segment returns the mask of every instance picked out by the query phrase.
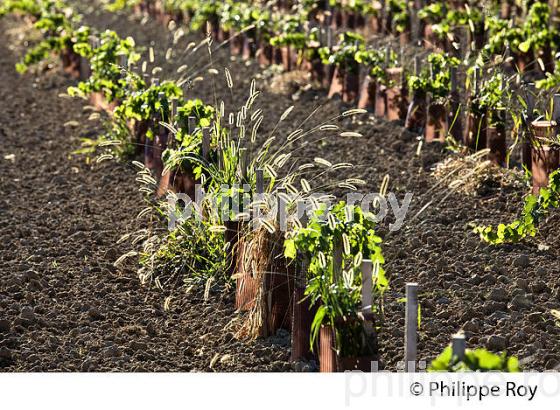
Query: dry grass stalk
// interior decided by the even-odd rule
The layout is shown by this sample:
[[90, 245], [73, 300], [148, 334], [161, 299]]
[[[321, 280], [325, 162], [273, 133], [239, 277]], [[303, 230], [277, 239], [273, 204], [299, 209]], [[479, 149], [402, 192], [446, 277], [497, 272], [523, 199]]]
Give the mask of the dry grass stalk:
[[276, 267], [275, 259], [282, 257], [283, 253], [282, 243], [283, 235], [277, 228], [273, 234], [262, 226], [240, 239], [243, 243], [245, 250], [241, 270], [243, 272], [249, 272], [258, 285], [253, 306], [249, 312], [245, 321], [237, 332], [237, 337], [242, 338], [254, 339], [261, 336], [268, 336], [268, 330], [269, 296], [270, 290], [267, 285], [268, 275], [276, 273], [275, 265]]
[[511, 170], [499, 166], [493, 162], [487, 159], [490, 149], [484, 149], [471, 155], [463, 156], [452, 156], [437, 165], [432, 175], [442, 184], [446, 184], [449, 189], [458, 192], [471, 196], [476, 195], [482, 185], [490, 181], [497, 182], [501, 187], [514, 185], [518, 183], [520, 179], [518, 175]]

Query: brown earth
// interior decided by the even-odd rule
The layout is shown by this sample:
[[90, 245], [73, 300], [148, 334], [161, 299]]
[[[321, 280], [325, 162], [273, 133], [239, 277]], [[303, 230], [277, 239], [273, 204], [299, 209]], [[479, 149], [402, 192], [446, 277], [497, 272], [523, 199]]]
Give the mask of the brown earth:
[[[38, 77], [17, 75], [13, 69], [16, 56], [3, 45], [0, 77], [2, 140], [0, 164], [1, 185], [2, 279], [0, 286], [2, 367], [6, 370], [209, 370], [211, 361], [219, 371], [289, 370], [294, 367], [286, 362], [289, 350], [287, 335], [246, 345], [226, 330], [234, 316], [231, 295], [216, 293], [207, 303], [199, 296], [179, 297], [171, 312], [164, 312], [160, 293], [140, 286], [133, 271], [115, 271], [111, 262], [130, 249], [114, 243], [121, 235], [139, 228], [134, 216], [144, 207], [131, 168], [110, 162], [90, 167], [78, 159], [67, 159], [68, 153], [79, 146], [78, 136], [97, 134], [99, 125], [91, 125], [78, 102], [56, 98], [70, 82], [52, 70]], [[387, 221], [380, 226], [391, 289], [385, 297], [385, 318], [379, 334], [383, 367], [394, 370], [403, 357], [404, 305], [401, 300], [406, 282], [419, 282], [422, 320], [419, 338], [419, 359], [429, 361], [446, 346], [455, 332], [465, 329], [469, 347], [483, 346], [495, 351], [505, 350], [523, 360], [525, 369], [541, 370], [557, 368], [560, 363], [560, 330], [549, 310], [560, 308], [559, 215], [556, 211], [545, 221], [538, 236], [519, 244], [494, 247], [481, 243], [469, 224], [510, 222], [519, 213], [524, 186], [501, 186], [490, 177], [470, 196], [450, 191], [446, 184], [438, 185], [431, 172], [436, 163], [449, 155], [440, 144], [425, 145], [417, 156], [418, 139], [395, 122], [386, 122], [365, 114], [359, 121], [346, 120], [340, 124], [365, 136], [359, 139], [334, 137], [304, 145], [295, 153], [299, 162], [321, 157], [333, 162], [348, 161], [357, 165], [347, 175], [368, 181], [362, 192], [377, 192], [385, 175], [390, 177], [389, 189], [401, 200], [407, 191], [414, 195], [403, 229], [389, 233]], [[213, 82], [202, 68], [209, 61], [206, 53], [165, 61], [166, 48], [172, 45], [172, 35], [155, 21], [142, 22], [125, 14], [110, 14], [83, 7], [86, 24], [115, 29], [120, 35], [132, 35], [140, 46], [153, 45], [161, 78], [176, 78], [175, 69], [187, 63], [191, 73], [204, 74], [207, 80], [195, 83], [189, 94], [210, 101], [223, 99], [231, 112], [246, 102], [251, 78], [256, 78], [263, 93], [258, 103], [265, 116], [261, 134], [272, 131], [280, 114], [294, 102], [293, 93], [276, 93], [286, 87], [268, 87], [279, 82], [275, 73], [264, 72], [255, 64], [232, 60], [224, 50], [213, 53], [214, 66], [220, 73]], [[322, 106], [306, 126], [328, 120], [348, 108], [314, 87], [297, 90], [296, 109], [274, 134], [281, 138], [297, 127], [315, 107]], [[230, 94], [222, 74], [224, 65], [232, 72], [234, 87]], [[80, 129], [62, 126], [69, 120], [79, 120]], [[3, 158], [14, 153], [15, 162]], [[200, 40], [198, 33], [186, 37]], [[411, 218], [427, 205], [418, 218]], [[186, 48], [187, 38], [179, 43]]]

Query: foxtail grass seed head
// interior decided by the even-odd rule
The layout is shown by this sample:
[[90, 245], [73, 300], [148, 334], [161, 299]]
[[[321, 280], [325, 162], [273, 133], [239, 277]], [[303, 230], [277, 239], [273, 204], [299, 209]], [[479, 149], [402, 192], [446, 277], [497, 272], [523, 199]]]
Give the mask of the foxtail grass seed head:
[[262, 122], [262, 121], [264, 117], [262, 114], [262, 110], [261, 109], [257, 109], [251, 116], [251, 122], [255, 122], [258, 121]]
[[314, 160], [315, 163], [331, 168], [333, 164], [327, 160], [319, 157], [315, 157]]
[[286, 109], [283, 113], [280, 118], [280, 121], [284, 121], [292, 111], [294, 108], [294, 106], [290, 106], [290, 107]]
[[354, 267], [360, 267], [362, 263], [363, 259], [363, 255], [361, 251], [358, 251], [356, 255], [354, 257], [353, 261]]
[[296, 139], [302, 135], [303, 133], [303, 129], [297, 129], [290, 133], [287, 137], [287, 141], [290, 142]]
[[349, 163], [336, 163], [338, 164], [334, 164], [332, 167], [333, 170], [343, 169], [352, 168], [353, 166], [353, 164]]
[[336, 131], [340, 128], [339, 127], [333, 124], [323, 124], [325, 125], [321, 125], [319, 128], [320, 131]]
[[315, 168], [315, 165], [311, 163], [305, 163], [307, 164], [303, 164], [298, 167], [298, 171], [303, 171], [308, 169], [312, 169]]
[[261, 125], [263, 118], [264, 117], [260, 117], [253, 125], [253, 129], [251, 131], [251, 142], [254, 143], [257, 141], [257, 134]]
[[353, 191], [357, 191], [357, 187], [354, 185], [345, 182], [341, 182], [336, 185], [340, 188], [347, 189]]
[[184, 30], [181, 28], [178, 29], [178, 30], [174, 32], [173, 39], [173, 44], [176, 45], [177, 45], [180, 40], [185, 34]]
[[145, 216], [149, 215], [152, 211], [152, 208], [150, 207], [146, 207], [148, 208], [145, 208], [141, 211], [140, 211], [136, 217], [136, 219], [141, 219]]
[[351, 109], [342, 113], [342, 116], [344, 117], [355, 116], [353, 115], [363, 114], [367, 113], [367, 110], [363, 109]]
[[74, 120], [71, 120], [66, 122], [62, 125], [66, 128], [73, 127], [77, 127], [81, 124], [79, 122]]
[[328, 223], [330, 229], [333, 230], [336, 228], [336, 220], [332, 213], [328, 213], [327, 219]]
[[231, 75], [231, 74], [228, 68], [225, 68], [225, 71], [226, 83], [228, 87], [228, 88], [232, 89], [233, 87], [233, 81]]
[[360, 133], [356, 132], [343, 132], [339, 135], [342, 137], [353, 137], [357, 138], [362, 137], [364, 136]]
[[386, 196], [388, 190], [389, 180], [390, 178], [388, 174], [387, 173], [383, 179], [380, 189], [380, 195], [384, 197]]
[[347, 205], [344, 209], [345, 213], [345, 219], [346, 223], [348, 223], [352, 222], [353, 218], [353, 211], [351, 206]]
[[103, 141], [99, 143], [99, 146], [102, 147], [108, 147], [112, 146], [121, 145], [122, 143], [122, 141], [114, 140], [110, 140], [108, 141]]
[[164, 310], [165, 311], [169, 311], [171, 307], [171, 304], [172, 298], [173, 297], [169, 296], [165, 298], [163, 306]]
[[134, 160], [133, 162], [132, 160], [132, 163], [134, 166], [140, 170], [142, 170], [146, 169], [146, 166], [142, 163], [138, 161]]
[[184, 64], [185, 65], [181, 65], [176, 71], [179, 75], [180, 74], [182, 73], [188, 69], [188, 65]]
[[366, 181], [361, 179], [355, 178], [349, 178], [344, 181], [350, 184], [357, 185], [366, 185]]
[[343, 246], [344, 254], [349, 255], [351, 254], [350, 240], [349, 239], [345, 232], [342, 235], [343, 242]]
[[327, 263], [326, 258], [323, 252], [321, 251], [319, 251], [318, 258], [319, 266], [323, 269], [325, 269], [327, 267]]
[[277, 174], [276, 172], [271, 165], [267, 164], [266, 166], [265, 164], [265, 170], [269, 176], [275, 179], [277, 178]]
[[104, 155], [100, 155], [96, 160], [96, 163], [100, 163], [106, 160], [109, 160], [114, 158], [115, 157], [111, 154], [102, 154]]
[[250, 89], [250, 96], [253, 96], [255, 94], [256, 90], [256, 83], [255, 79], [253, 79], [251, 80]]
[[276, 229], [273, 223], [267, 220], [262, 220], [261, 222], [263, 226], [270, 234], [274, 234], [276, 231]]

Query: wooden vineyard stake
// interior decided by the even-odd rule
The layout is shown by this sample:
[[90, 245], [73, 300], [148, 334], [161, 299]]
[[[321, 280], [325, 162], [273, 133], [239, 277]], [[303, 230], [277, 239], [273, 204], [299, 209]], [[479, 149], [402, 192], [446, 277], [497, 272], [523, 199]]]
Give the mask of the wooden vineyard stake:
[[408, 372], [416, 372], [417, 352], [417, 341], [418, 319], [418, 283], [406, 283], [406, 299], [405, 322], [405, 370]]
[[524, 117], [524, 123], [525, 121], [523, 132], [524, 132], [524, 136], [522, 144], [522, 150], [521, 155], [522, 159], [522, 163], [530, 172], [532, 169], [532, 149], [531, 149], [533, 137], [532, 134], [531, 124], [534, 119], [533, 114], [534, 109], [535, 105], [534, 92], [535, 92], [534, 83], [529, 83], [526, 88], [524, 94], [524, 98], [527, 106], [526, 113]]
[[172, 123], [176, 125], [177, 124], [176, 117], [177, 119], [178, 107], [178, 102], [177, 98], [172, 98], [171, 101], [171, 107], [170, 111], [171, 113], [171, 117]]
[[435, 102], [429, 97], [428, 110], [428, 117], [424, 131], [425, 141], [428, 142], [438, 141], [444, 143], [447, 135], [448, 127], [447, 121], [448, 119], [448, 114], [445, 105]]
[[187, 121], [187, 131], [189, 134], [193, 134], [195, 132], [196, 128], [196, 117], [192, 116], [188, 116]]
[[474, 71], [473, 86], [472, 92], [469, 98], [469, 104], [471, 108], [469, 111], [467, 121], [466, 132], [464, 138], [465, 146], [472, 150], [477, 151], [481, 149], [485, 149], [487, 145], [486, 130], [487, 117], [486, 113], [473, 112], [472, 106], [475, 98], [478, 94], [479, 90], [480, 76], [480, 68], [476, 67]]
[[558, 125], [557, 121], [560, 111], [560, 94], [553, 95], [553, 109], [551, 121], [541, 120], [536, 120], [531, 123], [531, 135], [533, 139], [531, 146], [532, 158], [532, 176], [533, 194], [538, 195], [541, 188], [548, 186], [550, 173], [560, 168], [560, 149], [549, 142], [556, 139], [558, 131]]
[[[405, 122], [405, 128], [420, 135], [422, 134], [426, 124], [427, 111], [426, 106], [427, 95], [423, 92], [413, 91], [412, 98], [407, 111]], [[416, 55], [414, 59], [414, 71], [416, 76], [420, 75], [421, 67], [421, 63], [420, 56]]]
[[463, 122], [462, 113], [460, 110], [461, 105], [460, 100], [457, 83], [457, 69], [454, 67], [450, 67], [450, 81], [451, 85], [450, 100], [450, 107], [448, 117], [449, 131], [452, 137], [458, 142], [462, 141], [462, 136], [463, 128], [462, 124]]
[[[335, 344], [336, 340], [335, 335], [335, 329], [329, 325], [322, 325], [320, 331], [320, 360], [320, 372], [336, 372], [338, 368], [337, 365], [337, 357], [335, 349]], [[333, 282], [337, 282], [342, 273], [342, 253], [343, 251], [342, 238], [336, 238], [333, 247], [333, 254], [332, 258], [333, 270]]]
[[128, 60], [126, 55], [119, 55], [119, 66], [124, 69], [128, 69]]
[[264, 173], [263, 169], [258, 168], [260, 169], [256, 169], [255, 174], [256, 172], [256, 194], [260, 196], [264, 195]]
[[[304, 359], [311, 359], [313, 355], [310, 349], [310, 331], [313, 319], [317, 308], [311, 308], [309, 299], [305, 297], [304, 293], [307, 283], [306, 279], [309, 263], [307, 256], [299, 254], [299, 265], [295, 273], [295, 280], [292, 301], [292, 309], [291, 360], [296, 361]], [[301, 209], [305, 210], [305, 200], [297, 200], [296, 205], [299, 215]], [[306, 213], [304, 212], [300, 220], [301, 225], [305, 227], [308, 222]]]
[[[166, 170], [165, 166], [163, 166], [161, 177], [159, 181], [156, 196], [158, 199], [167, 193], [170, 187], [177, 177], [176, 172], [169, 169]], [[177, 99], [171, 99], [170, 114], [170, 122], [176, 127], [177, 103]], [[176, 139], [172, 137], [173, 138], [168, 138], [167, 145], [168, 147], [172, 147]]]
[[342, 264], [343, 249], [342, 238], [336, 237], [333, 247], [333, 281], [336, 283], [342, 274], [343, 262]]
[[208, 127], [203, 127], [202, 130], [202, 155], [204, 159], [208, 160], [209, 158], [210, 147], [211, 141], [210, 128]]
[[239, 149], [239, 170], [238, 168], [240, 179], [241, 177], [242, 182], [246, 180], [247, 176], [247, 172], [248, 154], [247, 148], [243, 147]]
[[560, 94], [554, 94], [553, 99], [553, 107], [552, 120], [556, 122], [556, 123], [560, 123]]

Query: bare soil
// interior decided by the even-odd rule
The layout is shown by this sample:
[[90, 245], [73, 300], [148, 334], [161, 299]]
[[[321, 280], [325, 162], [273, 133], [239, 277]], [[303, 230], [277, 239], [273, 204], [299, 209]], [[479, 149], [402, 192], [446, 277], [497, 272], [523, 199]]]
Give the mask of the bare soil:
[[[135, 216], [144, 206], [130, 167], [112, 162], [91, 166], [67, 155], [79, 146], [79, 136], [98, 134], [100, 125], [88, 121], [80, 103], [56, 97], [71, 83], [54, 69], [37, 77], [17, 75], [13, 67], [17, 56], [7, 48], [8, 38], [3, 34], [0, 79], [0, 137], [0, 229], [2, 234], [0, 279], [0, 366], [6, 371], [74, 370], [91, 371], [171, 371], [286, 371], [296, 368], [288, 363], [289, 341], [287, 334], [254, 343], [237, 341], [229, 329], [235, 316], [231, 294], [216, 294], [206, 303], [200, 294], [179, 297], [169, 313], [163, 310], [161, 293], [140, 286], [133, 271], [116, 271], [111, 263], [128, 249], [115, 243], [121, 235], [139, 228]], [[421, 324], [419, 340], [419, 360], [431, 361], [449, 342], [452, 335], [464, 328], [470, 346], [508, 352], [521, 358], [527, 370], [557, 369], [560, 364], [560, 328], [549, 311], [560, 307], [560, 240], [557, 234], [560, 216], [556, 211], [544, 222], [538, 236], [519, 244], [494, 247], [481, 243], [469, 224], [509, 222], [518, 215], [526, 188], [517, 186], [502, 187], [489, 177], [472, 196], [451, 191], [431, 175], [435, 164], [451, 155], [441, 144], [425, 145], [417, 156], [418, 137], [404, 130], [399, 122], [386, 122], [365, 114], [358, 122], [346, 120], [340, 124], [365, 135], [359, 139], [333, 137], [322, 143], [304, 145], [297, 153], [299, 162], [321, 157], [334, 162], [347, 161], [357, 165], [347, 175], [368, 181], [362, 192], [377, 192], [385, 175], [390, 177], [389, 189], [401, 200], [407, 191], [414, 195], [404, 228], [390, 233], [387, 220], [380, 226], [391, 289], [386, 296], [384, 321], [380, 325], [379, 341], [384, 369], [395, 370], [403, 359], [404, 305], [401, 301], [407, 281], [420, 283]], [[224, 49], [213, 54], [213, 66], [221, 72], [214, 81], [197, 81], [189, 92], [208, 101], [223, 99], [232, 111], [245, 103], [252, 77], [263, 92], [258, 104], [264, 112], [263, 133], [271, 131], [282, 112], [296, 101], [296, 109], [274, 134], [284, 137], [317, 107], [321, 107], [309, 123], [324, 121], [349, 108], [337, 100], [327, 100], [325, 91], [295, 83], [297, 90], [279, 86], [277, 77], [260, 69], [257, 64], [231, 60]], [[115, 29], [121, 35], [132, 35], [140, 46], [154, 46], [160, 78], [176, 78], [175, 69], [184, 64], [202, 68], [209, 60], [206, 54], [166, 61], [164, 56], [173, 39], [157, 21], [142, 22], [125, 14], [110, 14], [83, 7], [87, 24]], [[230, 94], [222, 74], [225, 65], [232, 71], [234, 87]], [[78, 120], [80, 127], [63, 127], [69, 120]], [[194, 32], [180, 44], [202, 37]], [[15, 153], [15, 162], [4, 158]]]

